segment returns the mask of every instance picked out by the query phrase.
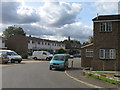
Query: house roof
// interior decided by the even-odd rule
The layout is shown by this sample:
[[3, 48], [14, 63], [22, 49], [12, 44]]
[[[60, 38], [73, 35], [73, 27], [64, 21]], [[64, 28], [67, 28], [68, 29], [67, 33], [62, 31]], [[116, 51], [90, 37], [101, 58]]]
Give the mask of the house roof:
[[85, 48], [93, 45], [93, 43], [91, 43], [89, 44], [81, 47], [81, 48]]
[[114, 15], [100, 15], [96, 17], [93, 19], [91, 20], [94, 21], [107, 20], [120, 20], [120, 14], [116, 14]]
[[35, 37], [28, 37], [27, 36], [28, 40], [33, 40], [44, 41], [56, 43], [59, 43], [64, 44], [64, 43], [60, 41], [56, 41], [44, 39], [39, 38]]

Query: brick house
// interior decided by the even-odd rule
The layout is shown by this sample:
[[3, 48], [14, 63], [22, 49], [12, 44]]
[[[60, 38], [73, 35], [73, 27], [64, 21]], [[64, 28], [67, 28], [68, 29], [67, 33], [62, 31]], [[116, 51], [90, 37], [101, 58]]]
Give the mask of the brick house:
[[94, 34], [93, 39], [94, 37], [93, 44], [94, 42], [93, 49], [93, 60], [90, 62], [88, 63], [91, 63], [91, 67], [95, 70], [120, 70], [120, 14], [115, 14], [117, 15], [100, 15], [93, 19], [94, 29]]
[[84, 67], [91, 67], [91, 63], [93, 59], [93, 43], [86, 45], [81, 47], [82, 51], [81, 58], [81, 66]]
[[27, 54], [27, 49], [28, 51], [27, 46], [28, 48], [27, 39], [25, 36], [17, 35], [15, 35], [10, 37], [5, 41], [5, 47], [6, 45], [7, 49], [16, 51], [17, 53], [22, 55], [23, 54]]

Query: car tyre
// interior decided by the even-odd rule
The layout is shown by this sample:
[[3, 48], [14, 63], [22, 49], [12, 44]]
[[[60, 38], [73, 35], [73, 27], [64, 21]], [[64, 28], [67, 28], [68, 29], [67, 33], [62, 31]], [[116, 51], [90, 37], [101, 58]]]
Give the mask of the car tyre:
[[21, 61], [18, 61], [18, 63], [21, 63]]
[[52, 70], [51, 66], [49, 69]]
[[34, 60], [37, 60], [37, 57], [34, 57]]
[[47, 56], [46, 60], [48, 61], [49, 59]]
[[7, 64], [9, 62], [4, 62], [4, 64]]
[[11, 60], [11, 63], [15, 63], [15, 61], [13, 60]]

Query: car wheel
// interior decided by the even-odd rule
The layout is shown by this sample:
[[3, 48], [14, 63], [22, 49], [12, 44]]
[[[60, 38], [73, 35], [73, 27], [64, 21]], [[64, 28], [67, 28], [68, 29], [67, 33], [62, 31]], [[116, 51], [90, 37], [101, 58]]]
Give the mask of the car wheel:
[[11, 60], [11, 63], [15, 63], [15, 61], [13, 60]]
[[37, 57], [34, 57], [34, 60], [37, 60]]
[[49, 69], [52, 70], [51, 66]]
[[4, 62], [4, 64], [7, 64], [9, 62]]
[[18, 61], [18, 63], [21, 63], [21, 61]]
[[46, 59], [47, 60], [49, 60], [48, 56]]

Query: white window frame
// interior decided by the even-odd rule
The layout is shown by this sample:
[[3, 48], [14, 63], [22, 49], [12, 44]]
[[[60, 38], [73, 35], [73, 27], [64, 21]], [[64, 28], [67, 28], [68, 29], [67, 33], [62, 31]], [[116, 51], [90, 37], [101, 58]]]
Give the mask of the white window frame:
[[[100, 32], [112, 32], [112, 22], [101, 22], [100, 25]], [[103, 30], [103, 26], [105, 25], [105, 30]], [[107, 26], [108, 24], [108, 28], [107, 30]]]
[[[100, 49], [99, 57], [100, 59], [116, 59], [116, 50], [115, 49]], [[103, 55], [101, 55], [101, 50], [103, 52]], [[108, 57], [107, 57], [107, 54], [108, 54]], [[107, 53], [107, 51], [109, 52]], [[109, 50], [109, 51], [108, 50]], [[101, 57], [102, 56], [102, 57]]]
[[93, 57], [93, 49], [86, 49], [86, 57]]

